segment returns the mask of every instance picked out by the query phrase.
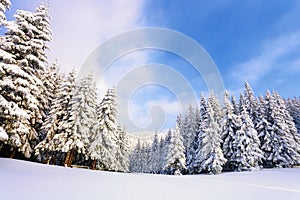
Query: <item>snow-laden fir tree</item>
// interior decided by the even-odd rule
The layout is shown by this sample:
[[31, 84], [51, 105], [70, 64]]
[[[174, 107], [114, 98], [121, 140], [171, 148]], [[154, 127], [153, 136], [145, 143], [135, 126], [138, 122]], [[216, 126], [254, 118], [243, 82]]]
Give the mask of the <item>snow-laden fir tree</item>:
[[198, 160], [197, 162], [197, 154], [199, 157], [202, 146], [202, 137], [204, 133], [205, 135], [205, 130], [208, 126], [208, 121], [209, 115], [208, 117], [207, 103], [206, 99], [202, 93], [200, 99], [199, 118], [197, 121], [198, 121], [197, 136], [195, 142], [195, 158], [192, 166], [190, 166], [188, 172], [191, 173], [199, 173], [200, 169], [201, 165], [200, 167]]
[[[36, 58], [32, 58], [31, 62], [36, 66], [37, 73], [37, 77], [42, 80], [44, 87], [43, 95], [44, 96], [40, 97], [42, 102], [45, 103], [44, 108], [44, 112], [48, 113], [51, 102], [51, 96], [53, 92], [55, 86], [53, 85], [55, 81], [57, 72], [56, 65], [53, 70], [53, 64], [49, 66], [49, 62], [47, 56], [46, 51], [50, 49], [48, 44], [52, 39], [52, 35], [50, 27], [49, 6], [46, 4], [41, 4], [34, 13], [34, 21], [31, 23], [34, 25], [34, 29], [32, 29], [34, 33], [34, 37], [30, 41], [35, 53]], [[45, 100], [41, 99], [44, 98]]]
[[168, 154], [166, 158], [164, 169], [165, 171], [166, 169], [169, 173], [177, 175], [181, 175], [181, 173], [185, 168], [186, 170], [186, 160], [184, 152], [185, 152], [184, 146], [183, 143], [183, 139], [180, 133], [180, 131], [177, 123], [173, 133], [170, 145], [169, 144]]
[[[240, 106], [241, 110], [240, 118], [241, 120], [240, 129], [236, 132], [233, 143], [234, 149], [235, 150], [233, 156], [230, 157], [229, 162], [233, 167], [236, 171], [252, 170], [259, 169], [262, 162], [263, 157], [263, 153], [260, 148], [260, 142], [258, 136], [251, 119], [246, 108], [245, 104], [242, 103], [246, 101], [241, 100]], [[243, 95], [240, 96], [243, 98]]]
[[271, 140], [272, 140], [271, 136], [273, 131], [273, 127], [272, 127], [270, 122], [268, 121], [268, 117], [266, 111], [266, 103], [265, 99], [261, 96], [259, 98], [259, 108], [260, 108], [257, 113], [257, 123], [255, 126], [258, 136], [260, 140], [261, 145], [261, 149], [263, 153], [264, 157], [263, 161], [265, 164], [265, 151], [269, 151], [273, 148], [271, 146], [272, 142]]
[[255, 126], [256, 126], [258, 119], [258, 112], [260, 108], [259, 109], [259, 104], [257, 98], [256, 98], [252, 89], [249, 83], [247, 82], [245, 82], [244, 99], [245, 103], [245, 107], [254, 125]]
[[[0, 93], [2, 97], [2, 106], [3, 118], [1, 127], [6, 133], [8, 137], [7, 143], [12, 153], [10, 157], [13, 157], [16, 150], [22, 155], [26, 157], [30, 157], [34, 147], [38, 141], [38, 134], [37, 132], [42, 123], [44, 115], [44, 108], [47, 105], [44, 92], [45, 88], [41, 79], [40, 80], [40, 75], [45, 66], [45, 61], [41, 55], [44, 55], [44, 50], [36, 41], [38, 20], [34, 13], [18, 10], [14, 16], [16, 20], [8, 24], [6, 35], [1, 40], [0, 60], [1, 64], [0, 69], [0, 74], [3, 78], [0, 83]], [[17, 110], [19, 114], [15, 115], [13, 112]], [[9, 112], [13, 115], [8, 115]], [[42, 41], [46, 43], [47, 41]]]
[[141, 173], [143, 172], [143, 168], [142, 147], [140, 139], [139, 139], [137, 144], [134, 149], [130, 155], [130, 163], [129, 168], [130, 172], [135, 173]]
[[[234, 139], [234, 137], [237, 131], [240, 127], [240, 118], [234, 113], [234, 109], [232, 104], [229, 98], [230, 98], [228, 93], [226, 90], [224, 93], [224, 101], [223, 112], [224, 116], [221, 125], [221, 129], [220, 133], [222, 141], [221, 143], [222, 149], [224, 153], [225, 158], [229, 158], [233, 155], [234, 151], [232, 143]], [[230, 169], [230, 166], [225, 166], [226, 169]]]
[[164, 146], [167, 147], [170, 145], [172, 136], [172, 131], [173, 130], [169, 129], [164, 139]]
[[45, 74], [44, 78], [43, 83], [46, 89], [46, 94], [48, 101], [47, 105], [48, 105], [44, 110], [45, 116], [45, 120], [43, 120], [43, 123], [41, 128], [39, 128], [39, 139], [40, 141], [44, 140], [47, 134], [47, 129], [49, 129], [44, 127], [46, 126], [51, 126], [49, 123], [51, 116], [52, 115], [53, 115], [53, 110], [51, 115], [50, 112], [53, 107], [57, 106], [57, 102], [56, 105], [55, 104], [56, 97], [60, 91], [62, 84], [62, 77], [59, 73], [57, 64], [53, 62], [50, 66], [45, 69]]
[[4, 13], [4, 12], [10, 8], [11, 4], [10, 0], [0, 0], [0, 26], [5, 25], [6, 21], [6, 17]]
[[165, 144], [166, 146], [165, 140], [164, 138], [160, 138], [159, 147], [159, 172], [160, 174], [164, 173], [163, 168], [164, 168], [165, 160], [167, 152], [166, 153], [166, 148]]
[[279, 104], [281, 102], [278, 98], [279, 96], [272, 94], [272, 96], [268, 90], [265, 97], [265, 110], [267, 118], [266, 120], [269, 122], [270, 132], [267, 134], [260, 134], [262, 150], [263, 150], [265, 159], [265, 167], [289, 167], [299, 163], [300, 158], [297, 147], [296, 142], [293, 137], [291, 133], [288, 125], [285, 120], [286, 114], [284, 111], [284, 106]]
[[293, 120], [298, 131], [299, 134], [300, 132], [300, 104], [299, 99], [295, 98], [291, 99], [289, 98], [285, 101], [287, 109], [289, 113], [293, 119]]
[[137, 173], [150, 173], [150, 160], [151, 146], [148, 146], [150, 145], [144, 142], [143, 144], [139, 139], [138, 142], [136, 146], [132, 152], [130, 156], [130, 172]]
[[118, 170], [116, 163], [116, 153], [118, 148], [116, 143], [117, 139], [118, 124], [117, 119], [117, 109], [116, 94], [115, 89], [108, 89], [100, 104], [97, 109], [97, 128], [98, 126], [97, 135], [92, 139], [92, 143], [90, 149], [89, 147], [90, 156], [92, 160], [97, 160], [98, 168], [105, 170], [116, 171]]
[[236, 98], [234, 94], [232, 94], [231, 97], [231, 101], [233, 108], [233, 114], [237, 115], [241, 114], [239, 112], [239, 108]]
[[56, 135], [63, 132], [68, 132], [65, 130], [70, 128], [69, 127], [65, 127], [64, 124], [70, 116], [70, 110], [69, 108], [70, 104], [70, 100], [72, 97], [73, 91], [75, 87], [75, 79], [76, 73], [73, 69], [66, 77], [60, 77], [62, 78], [57, 77], [56, 84], [56, 93], [54, 94], [49, 113], [41, 129], [44, 135], [46, 135], [45, 139], [38, 144], [35, 149], [35, 154], [39, 160], [49, 163], [52, 159], [52, 163], [56, 163], [56, 157], [62, 152], [58, 152], [58, 145], [63, 144], [66, 138], [61, 135]]
[[186, 161], [187, 173], [192, 174], [196, 173], [197, 169], [197, 165], [195, 164], [196, 156], [199, 145], [200, 140], [199, 135], [201, 135], [202, 131], [202, 117], [201, 119], [202, 114], [200, 114], [200, 111], [197, 107], [194, 112], [194, 117], [193, 115], [194, 121], [194, 128], [195, 126], [194, 135], [195, 133], [194, 138], [189, 146], [189, 148], [186, 152]]
[[194, 109], [190, 104], [187, 110], [187, 111], [181, 121], [180, 128], [180, 132], [183, 138], [183, 143], [186, 151], [188, 150], [192, 142], [195, 135], [196, 129], [194, 119]]
[[[293, 140], [293, 145], [296, 151], [300, 154], [300, 136], [298, 132], [292, 117], [291, 116], [288, 111], [286, 107], [286, 105], [282, 97], [280, 96], [278, 92], [273, 92], [273, 95], [276, 100], [277, 100], [277, 104], [279, 105], [280, 109], [283, 113], [283, 117], [288, 128], [288, 132], [291, 136]], [[297, 161], [299, 162], [295, 164], [300, 164], [300, 160]]]
[[195, 145], [197, 140], [198, 129], [199, 123], [199, 115], [200, 115], [197, 109], [194, 109], [190, 104], [187, 111], [187, 112], [183, 121], [183, 130], [181, 134], [183, 138], [183, 142], [185, 149], [185, 153], [187, 169], [188, 173], [193, 173], [194, 169], [193, 168], [195, 157], [196, 152], [195, 154], [196, 149]]
[[97, 134], [96, 117], [96, 108], [97, 104], [96, 91], [95, 84], [91, 74], [78, 82], [76, 84], [71, 97], [68, 108], [68, 116], [66, 116], [64, 122], [60, 128], [60, 133], [54, 136], [53, 140], [57, 146], [56, 151], [66, 152], [66, 157], [64, 163], [65, 166], [71, 166], [76, 155], [76, 162], [82, 163], [89, 152], [86, 151], [90, 144], [90, 138]]
[[116, 155], [117, 167], [117, 171], [124, 172], [129, 172], [129, 141], [128, 136], [124, 128], [118, 126], [117, 143], [116, 141], [117, 148]]
[[172, 131], [173, 130], [169, 129], [165, 137], [164, 136], [161, 152], [162, 150], [161, 157], [161, 172], [163, 173], [167, 173], [164, 170], [165, 162], [165, 158], [167, 157], [169, 146], [171, 142], [172, 135]]
[[221, 122], [223, 116], [221, 106], [219, 101], [216, 95], [211, 91], [208, 98], [207, 102], [209, 103], [212, 108], [214, 113], [214, 117], [216, 121], [220, 126]]
[[161, 171], [160, 166], [160, 149], [158, 137], [157, 133], [156, 131], [154, 137], [150, 150], [150, 163], [149, 161], [150, 167], [150, 172], [153, 173], [157, 174]]
[[207, 116], [208, 116], [206, 128], [204, 130], [203, 134], [201, 134], [201, 142], [200, 149], [198, 149], [196, 157], [196, 162], [199, 167], [197, 172], [203, 172], [208, 173], [217, 174], [221, 173], [222, 169], [222, 166], [225, 164], [226, 160], [223, 155], [222, 149], [221, 149], [220, 126], [216, 121], [216, 120], [213, 109], [208, 101], [207, 108]]
[[150, 163], [150, 159], [151, 147], [148, 143], [144, 142], [142, 145], [141, 153], [142, 157], [142, 172], [145, 173], [149, 173], [151, 172]]

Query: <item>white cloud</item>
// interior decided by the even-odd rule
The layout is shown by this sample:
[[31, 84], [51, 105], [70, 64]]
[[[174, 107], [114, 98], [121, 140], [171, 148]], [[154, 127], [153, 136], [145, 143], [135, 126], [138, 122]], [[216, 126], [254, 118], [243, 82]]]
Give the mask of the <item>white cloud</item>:
[[254, 57], [239, 64], [234, 68], [233, 74], [233, 79], [239, 81], [239, 82], [244, 81], [248, 81], [252, 84], [255, 85], [262, 77], [268, 73], [273, 69], [279, 67], [286, 60], [283, 58], [287, 57], [291, 62], [293, 58], [288, 57], [291, 54], [296, 50], [300, 50], [300, 30], [294, 32], [282, 35], [274, 39], [268, 40], [264, 42], [261, 47], [258, 48], [257, 56]]
[[[108, 87], [109, 88], [116, 86], [119, 82], [125, 76], [133, 70], [147, 63], [147, 62], [149, 55], [147, 52], [143, 51], [137, 51], [129, 54], [127, 54], [117, 60], [111, 64], [99, 79], [97, 85], [99, 89], [99, 94], [100, 98], [102, 95], [101, 91], [105, 91]], [[151, 71], [152, 70], [143, 69], [145, 70], [140, 70], [138, 75], [139, 79], [146, 80], [150, 79], [153, 75]], [[136, 79], [132, 78], [131, 80], [127, 80], [134, 83]], [[127, 81], [127, 85], [130, 86], [133, 84], [128, 82]]]
[[66, 0], [62, 1], [50, 1], [50, 13], [52, 25], [53, 40], [50, 45], [52, 49], [50, 53], [50, 60], [58, 59], [63, 71], [68, 71], [75, 67], [80, 67], [91, 52], [104, 41], [117, 34], [142, 25], [142, 23], [140, 22], [144, 4], [144, 0], [132, 0], [129, 2], [125, 0], [88, 0], [84, 1], [76, 0]]
[[130, 120], [132, 121], [126, 124], [134, 124], [127, 129], [133, 132], [141, 131], [145, 130], [150, 131], [158, 130], [160, 132], [165, 132], [166, 130], [174, 125], [177, 116], [181, 111], [181, 107], [180, 102], [174, 100], [170, 100], [169, 98], [161, 96], [159, 99], [147, 101], [143, 105], [132, 100], [127, 103], [129, 103], [128, 112], [130, 118], [126, 120]]

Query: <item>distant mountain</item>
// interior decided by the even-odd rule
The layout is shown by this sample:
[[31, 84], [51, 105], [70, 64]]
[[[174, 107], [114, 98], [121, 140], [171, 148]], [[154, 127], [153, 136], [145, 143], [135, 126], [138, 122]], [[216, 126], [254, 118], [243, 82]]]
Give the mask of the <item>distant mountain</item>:
[[[128, 133], [129, 139], [129, 143], [131, 151], [132, 150], [134, 149], [138, 142], [139, 139], [143, 145], [144, 142], [150, 145], [151, 145], [155, 134], [155, 132], [150, 132], [144, 131], [146, 132], [140, 132]], [[158, 138], [165, 138], [166, 133], [158, 133]]]

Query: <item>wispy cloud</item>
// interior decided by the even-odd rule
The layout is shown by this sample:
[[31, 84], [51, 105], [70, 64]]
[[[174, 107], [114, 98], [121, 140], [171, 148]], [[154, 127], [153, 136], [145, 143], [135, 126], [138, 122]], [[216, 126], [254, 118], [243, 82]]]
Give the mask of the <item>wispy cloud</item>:
[[118, 83], [119, 107], [120, 119], [123, 124], [126, 124], [128, 130], [136, 132], [137, 131], [153, 130], [157, 129], [159, 130], [171, 127], [173, 127], [177, 115], [187, 108], [190, 103], [195, 107], [198, 103], [197, 95], [190, 84], [189, 80], [185, 78], [182, 74], [171, 67], [162, 64], [148, 63], [123, 74], [120, 78], [122, 80]]
[[53, 41], [51, 44], [51, 49], [50, 56], [51, 60], [57, 59], [63, 70], [67, 71], [75, 67], [80, 67], [91, 52], [104, 41], [117, 34], [142, 25], [141, 18], [144, 4], [144, 0], [133, 0], [129, 2], [125, 0], [112, 0], [108, 1], [102, 0], [89, 0], [85, 1], [75, 0], [66, 0], [60, 1], [50, 2], [50, 11], [53, 35]]
[[281, 67], [286, 62], [287, 58], [291, 64], [295, 58], [294, 56], [290, 56], [296, 51], [300, 51], [300, 30], [294, 32], [285, 34], [273, 39], [266, 40], [258, 50], [256, 56], [237, 65], [232, 73], [233, 78], [239, 82], [244, 81], [248, 81], [254, 85], [264, 76], [269, 73], [273, 69]]
[[166, 132], [167, 128], [173, 127], [177, 116], [181, 111], [181, 107], [180, 103], [175, 100], [172, 100], [168, 97], [160, 96], [158, 99], [147, 101], [144, 105], [140, 103], [133, 100], [129, 101], [129, 109], [128, 111], [130, 116], [129, 120], [135, 125], [128, 127], [128, 130], [134, 132], [138, 131], [139, 132], [144, 130], [151, 131], [156, 130], [160, 132]]

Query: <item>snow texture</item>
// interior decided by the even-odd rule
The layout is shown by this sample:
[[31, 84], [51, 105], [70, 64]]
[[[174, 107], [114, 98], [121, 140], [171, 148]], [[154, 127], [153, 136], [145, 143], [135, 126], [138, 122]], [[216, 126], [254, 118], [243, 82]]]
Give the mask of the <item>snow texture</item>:
[[8, 136], [5, 130], [1, 127], [0, 128], [0, 141], [7, 141], [8, 140]]
[[[1, 199], [21, 200], [37, 200], [42, 199], [46, 200], [75, 199], [84, 199], [135, 200], [163, 200], [170, 199], [174, 200], [189, 199], [203, 199], [207, 200], [216, 199], [244, 200], [263, 199], [282, 200], [280, 199], [300, 200], [300, 168], [286, 169], [274, 169], [250, 172], [227, 173], [212, 176], [204, 175], [171, 176], [163, 175], [129, 174], [96, 171], [92, 171], [83, 169], [65, 168], [56, 166], [50, 166], [22, 161], [9, 159], [0, 158], [0, 175], [1, 179], [0, 188]], [[16, 191], [15, 185], [20, 185]]]

